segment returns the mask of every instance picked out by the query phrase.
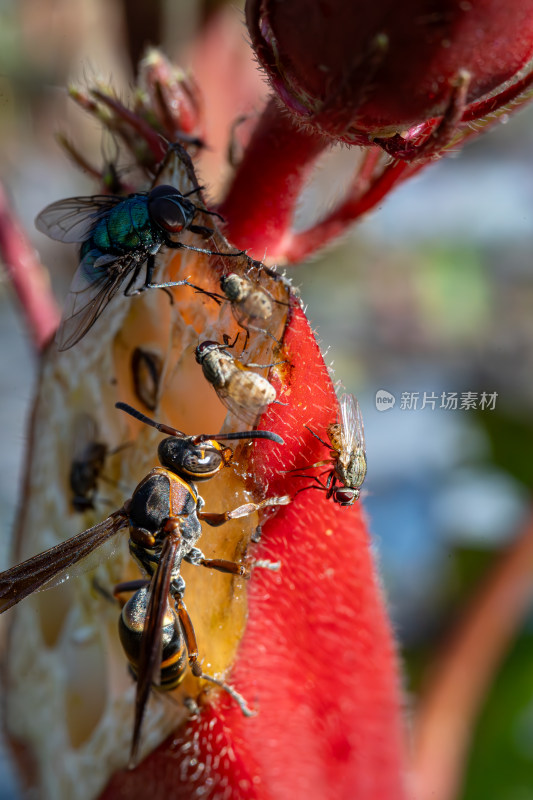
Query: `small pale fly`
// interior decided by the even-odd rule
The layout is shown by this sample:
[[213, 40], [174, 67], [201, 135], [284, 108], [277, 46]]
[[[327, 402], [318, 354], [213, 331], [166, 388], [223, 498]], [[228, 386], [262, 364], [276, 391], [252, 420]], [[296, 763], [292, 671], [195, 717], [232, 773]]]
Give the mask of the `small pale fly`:
[[[325, 484], [316, 476], [312, 479], [317, 482], [299, 491], [311, 488], [318, 489], [326, 492], [326, 497], [343, 506], [351, 506], [360, 496], [360, 490], [366, 476], [367, 465], [363, 419], [358, 401], [353, 394], [344, 393], [339, 399], [340, 413], [340, 422], [331, 423], [326, 430], [329, 440], [329, 444], [309, 428], [305, 426], [315, 438], [330, 449], [330, 458], [299, 469], [308, 469], [324, 466], [330, 466]], [[295, 476], [308, 478], [311, 476], [302, 474]]]
[[215, 389], [219, 398], [229, 410], [238, 417], [253, 425], [258, 417], [268, 405], [276, 401], [276, 390], [266, 378], [252, 371], [249, 367], [265, 368], [274, 365], [243, 364], [227, 350], [235, 344], [230, 345], [226, 337], [223, 345], [213, 341], [203, 341], [196, 347], [196, 360], [201, 365], [205, 378]]

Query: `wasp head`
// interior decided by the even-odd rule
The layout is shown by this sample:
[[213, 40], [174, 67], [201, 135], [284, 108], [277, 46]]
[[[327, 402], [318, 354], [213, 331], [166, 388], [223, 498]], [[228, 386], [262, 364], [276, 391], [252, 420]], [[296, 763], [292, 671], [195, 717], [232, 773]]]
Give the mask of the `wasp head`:
[[209, 440], [196, 444], [192, 438], [168, 437], [161, 441], [158, 448], [158, 456], [161, 463], [164, 467], [181, 476], [197, 481], [206, 480], [212, 477], [230, 462], [234, 451], [213, 440]]

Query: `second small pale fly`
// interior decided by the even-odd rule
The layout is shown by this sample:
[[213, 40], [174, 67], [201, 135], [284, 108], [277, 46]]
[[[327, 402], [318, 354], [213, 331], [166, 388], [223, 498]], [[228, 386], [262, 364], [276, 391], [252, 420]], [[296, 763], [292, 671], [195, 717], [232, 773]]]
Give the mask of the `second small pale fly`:
[[[212, 233], [212, 229], [193, 223], [198, 213], [217, 215], [194, 204], [188, 197], [200, 190], [195, 189], [184, 195], [172, 185], [158, 185], [150, 191], [121, 196], [101, 195], [65, 199], [46, 207], [36, 218], [36, 227], [51, 238], [68, 243], [80, 243], [80, 261], [67, 298], [62, 321], [56, 335], [58, 350], [68, 350], [85, 335], [126, 280], [124, 295], [134, 295], [151, 288], [167, 288], [186, 284], [198, 288], [185, 280], [161, 283], [154, 283], [155, 256], [162, 247], [177, 249], [182, 248], [212, 255], [222, 255], [217, 252], [184, 244], [174, 238], [187, 230], [205, 237]], [[138, 288], [134, 288], [142, 268], [146, 262], [146, 275], [144, 283]], [[223, 255], [240, 255], [240, 253], [224, 253]]]
[[[313, 479], [318, 483], [305, 488], [324, 490], [328, 499], [332, 497], [334, 502], [343, 506], [351, 506], [360, 496], [360, 489], [366, 477], [367, 467], [363, 419], [358, 401], [353, 394], [344, 393], [340, 398], [340, 422], [331, 423], [327, 428], [329, 444], [309, 428], [305, 426], [315, 438], [330, 449], [330, 459], [318, 462], [300, 469], [308, 469], [324, 466], [330, 466], [325, 484], [316, 475]], [[311, 477], [303, 474], [294, 477]]]

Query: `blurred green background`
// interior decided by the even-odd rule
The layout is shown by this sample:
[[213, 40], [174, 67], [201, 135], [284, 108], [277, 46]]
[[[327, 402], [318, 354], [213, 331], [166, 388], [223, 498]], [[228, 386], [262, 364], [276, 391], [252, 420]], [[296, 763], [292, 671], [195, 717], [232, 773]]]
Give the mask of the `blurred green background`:
[[[395, 192], [347, 238], [310, 263], [291, 269], [335, 378], [359, 397], [365, 421], [369, 467], [364, 501], [393, 624], [405, 662], [407, 695], [415, 695], [447, 632], [454, 626], [479, 582], [518, 533], [530, 513], [533, 478], [533, 268], [533, 111], [526, 110], [456, 154], [431, 166]], [[65, 82], [104, 76], [126, 97], [133, 80], [132, 62], [147, 37], [179, 61], [187, 44], [213, 12], [213, 4], [40, 0], [0, 1], [0, 178], [49, 271], [57, 295], [63, 298], [76, 265], [74, 250], [51, 242], [33, 230], [33, 217], [48, 203], [70, 195], [90, 193], [96, 188], [65, 159], [53, 136], [64, 131], [93, 161], [100, 162], [109, 146], [94, 124], [66, 99]], [[460, 800], [526, 800], [533, 797], [533, 627], [527, 618], [491, 689], [478, 722]], [[0, 568], [10, 564], [9, 542], [18, 501], [27, 425], [37, 364], [12, 291], [5, 277], [0, 286], [0, 438]], [[350, 171], [355, 154], [343, 148], [326, 159], [303, 200], [299, 224], [304, 225], [333, 203]], [[442, 393], [498, 393], [494, 410], [439, 408]], [[20, 796], [7, 751], [0, 752], [0, 800], [13, 800]], [[396, 397], [394, 408], [383, 412], [376, 407], [376, 393], [382, 389]], [[418, 409], [401, 409], [401, 394], [419, 394]], [[437, 395], [436, 407], [421, 408], [423, 395]], [[241, 12], [235, 8], [235, 36], [242, 38]]]

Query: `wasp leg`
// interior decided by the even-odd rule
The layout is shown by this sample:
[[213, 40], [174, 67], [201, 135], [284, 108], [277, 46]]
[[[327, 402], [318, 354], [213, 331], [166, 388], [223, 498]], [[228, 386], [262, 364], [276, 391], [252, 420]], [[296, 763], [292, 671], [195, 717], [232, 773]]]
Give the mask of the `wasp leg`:
[[246, 577], [250, 577], [245, 564], [231, 561], [216, 559], [206, 559], [202, 551], [198, 548], [192, 548], [190, 552], [184, 557], [184, 560], [194, 565], [205, 566], [209, 568], [218, 570], [227, 573]]
[[225, 573], [243, 577], [247, 579], [251, 578], [251, 573], [245, 564], [239, 562], [235, 562], [219, 559], [210, 559], [202, 558], [196, 564]]
[[[328, 461], [321, 461], [314, 464], [302, 466], [297, 468], [293, 468], [285, 471], [286, 473], [297, 472], [301, 470], [314, 468], [322, 466], [330, 466], [332, 462]], [[295, 477], [312, 477], [310, 476], [298, 475], [300, 476], [292, 476]]]
[[226, 512], [218, 513], [198, 511], [197, 515], [199, 519], [214, 527], [221, 525], [230, 520], [247, 516], [266, 507], [271, 506], [287, 505], [292, 501], [288, 495], [268, 498], [258, 503], [248, 503]]
[[267, 570], [277, 572], [281, 569], [281, 561], [274, 561], [267, 559], [252, 559], [250, 565], [251, 568], [254, 569], [258, 568]]
[[257, 368], [269, 368], [285, 364], [287, 363], [287, 360], [283, 360], [281, 361], [275, 362], [268, 364], [264, 364], [250, 363], [246, 364], [246, 367]]
[[174, 599], [176, 609], [183, 633], [189, 657], [189, 664], [192, 674], [196, 677], [211, 682], [228, 693], [235, 701], [239, 706], [244, 716], [250, 717], [255, 716], [256, 712], [250, 709], [242, 696], [228, 684], [203, 672], [202, 668], [198, 660], [198, 651], [196, 637], [192, 623], [189, 615], [181, 597], [178, 594]]
[[133, 593], [146, 586], [151, 582], [146, 579], [137, 579], [131, 581], [123, 582], [116, 585], [113, 590], [113, 598], [123, 607], [126, 603], [118, 596], [124, 593]]
[[113, 592], [113, 596], [118, 599], [118, 595], [124, 593], [135, 592], [144, 587], [148, 585], [151, 582], [147, 579], [142, 579], [137, 579], [120, 583], [115, 586]]
[[150, 583], [145, 579], [139, 579], [121, 583], [116, 585], [111, 592], [105, 587], [95, 578], [92, 581], [92, 588], [106, 600], [114, 605], [118, 602], [121, 607], [123, 607], [124, 603], [119, 596], [120, 594], [128, 592], [134, 592]]

